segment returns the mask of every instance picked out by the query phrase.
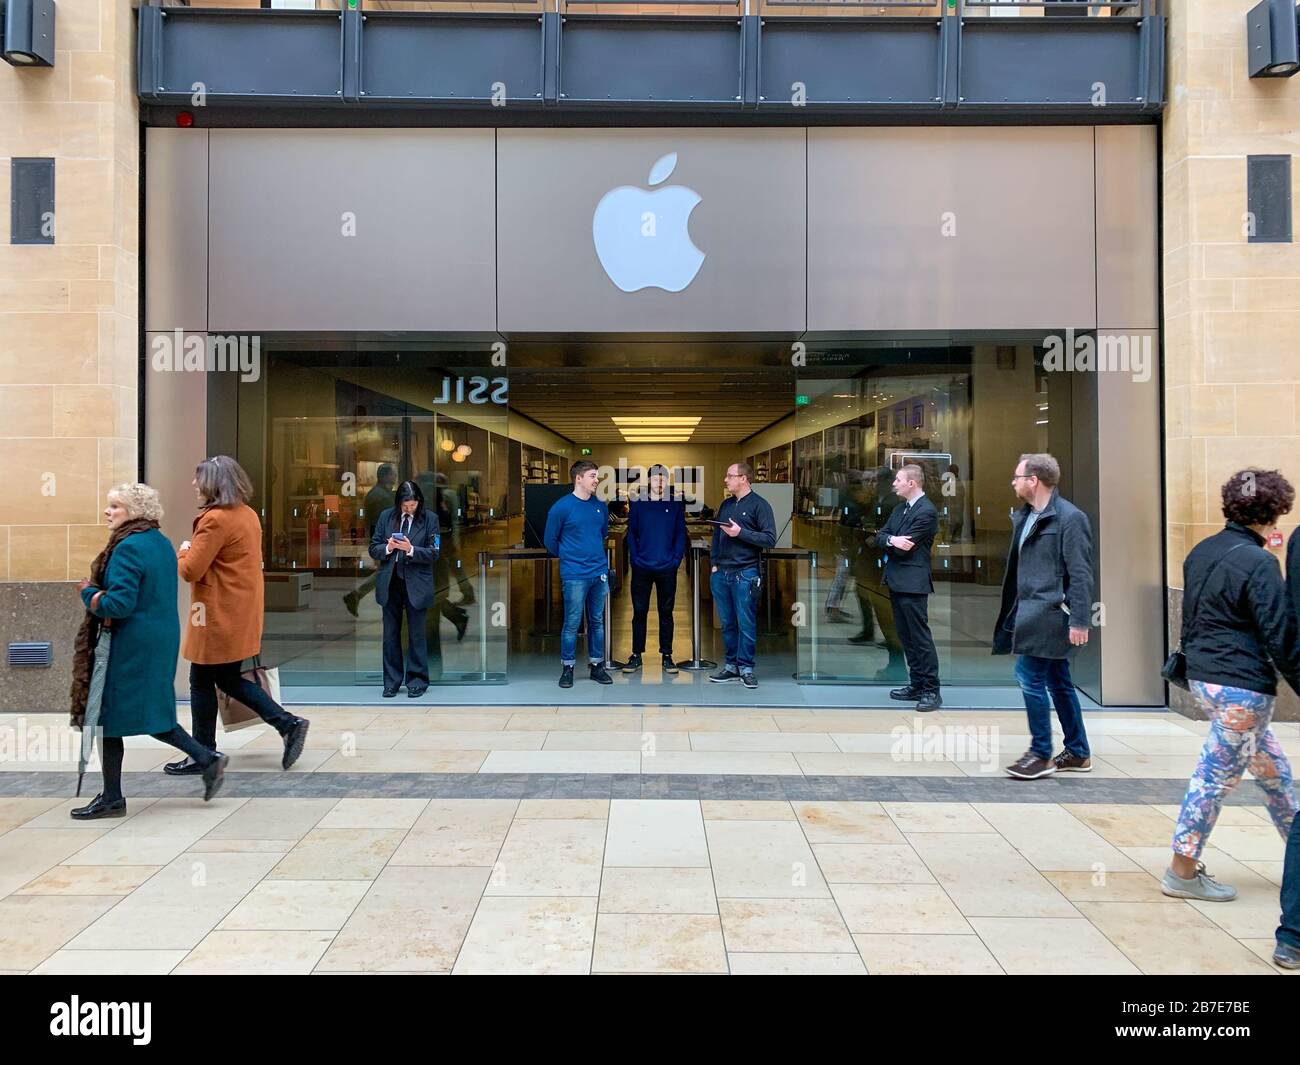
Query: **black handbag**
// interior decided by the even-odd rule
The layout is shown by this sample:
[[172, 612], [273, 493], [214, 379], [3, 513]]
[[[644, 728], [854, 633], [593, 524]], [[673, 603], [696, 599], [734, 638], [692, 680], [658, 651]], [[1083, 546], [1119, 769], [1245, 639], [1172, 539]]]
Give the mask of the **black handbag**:
[[1205, 584], [1211, 575], [1234, 550], [1247, 544], [1237, 544], [1224, 554], [1219, 561], [1203, 579], [1198, 591], [1193, 610], [1189, 613], [1185, 610], [1180, 635], [1179, 646], [1170, 653], [1161, 670], [1161, 675], [1166, 682], [1183, 690], [1189, 690], [1190, 685], [1186, 675], [1186, 657], [1182, 649], [1188, 629], [1201, 600]]

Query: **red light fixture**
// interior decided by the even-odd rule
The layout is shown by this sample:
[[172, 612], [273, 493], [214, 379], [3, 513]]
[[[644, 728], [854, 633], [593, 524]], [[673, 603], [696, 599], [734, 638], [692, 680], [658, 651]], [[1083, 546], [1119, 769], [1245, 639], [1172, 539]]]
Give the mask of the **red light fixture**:
[[193, 126], [194, 122], [194, 116], [192, 112], [186, 111], [182, 111], [176, 114], [176, 123], [178, 127], [185, 128], [189, 128]]

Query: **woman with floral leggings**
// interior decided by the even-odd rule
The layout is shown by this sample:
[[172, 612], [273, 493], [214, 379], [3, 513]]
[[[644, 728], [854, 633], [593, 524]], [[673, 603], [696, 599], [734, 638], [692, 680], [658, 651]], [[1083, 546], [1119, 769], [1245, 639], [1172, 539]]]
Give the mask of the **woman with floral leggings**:
[[1292, 485], [1276, 471], [1248, 469], [1235, 474], [1221, 489], [1226, 528], [1195, 547], [1184, 562], [1184, 614], [1182, 643], [1190, 689], [1197, 706], [1212, 724], [1182, 804], [1173, 838], [1173, 859], [1161, 883], [1166, 896], [1224, 902], [1236, 898], [1236, 889], [1211, 879], [1200, 860], [1225, 799], [1248, 769], [1264, 793], [1270, 817], [1285, 840], [1298, 809], [1290, 765], [1271, 729], [1279, 672], [1300, 692], [1300, 635], [1277, 561], [1263, 546], [1279, 517], [1290, 511], [1296, 495]]

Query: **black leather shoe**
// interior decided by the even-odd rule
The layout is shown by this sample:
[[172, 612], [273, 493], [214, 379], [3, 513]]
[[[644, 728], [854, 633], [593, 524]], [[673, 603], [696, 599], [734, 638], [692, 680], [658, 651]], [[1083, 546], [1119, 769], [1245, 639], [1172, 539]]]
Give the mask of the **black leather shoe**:
[[393, 698], [398, 695], [399, 689], [393, 688], [384, 688], [382, 694], [382, 698]]
[[922, 692], [917, 699], [917, 704], [915, 708], [917, 712], [929, 712], [937, 710], [942, 706], [942, 700], [938, 690]]
[[307, 719], [297, 718], [294, 723], [287, 732], [283, 734], [284, 748], [282, 759], [282, 770], [288, 770], [297, 761], [303, 751], [310, 723]]
[[124, 798], [113, 801], [106, 801], [101, 793], [86, 806], [70, 810], [70, 817], [75, 820], [90, 820], [104, 818], [119, 818], [126, 815], [126, 802]]
[[613, 680], [603, 665], [598, 663], [590, 667], [590, 679], [604, 685], [612, 684]]
[[626, 674], [632, 674], [641, 670], [643, 665], [642, 654], [634, 652], [629, 658], [621, 671]]
[[228, 756], [219, 753], [213, 761], [201, 771], [204, 785], [204, 802], [210, 801], [220, 790], [224, 782], [224, 773], [229, 760]]
[[164, 771], [166, 775], [180, 776], [201, 775], [202, 767], [187, 757], [176, 762], [164, 764]]
[[848, 638], [847, 642], [856, 645], [870, 645], [875, 643], [875, 637], [873, 633], [861, 633]]
[[408, 685], [407, 694], [409, 698], [418, 698], [425, 694], [427, 690], [427, 686], [409, 687]]
[[461, 615], [454, 622], [457, 633], [457, 638], [458, 642], [463, 640], [469, 623], [469, 616], [467, 612], [462, 611]]
[[889, 694], [891, 699], [903, 701], [911, 701], [920, 697], [922, 693], [916, 686], [909, 684], [903, 687], [891, 690]]
[[565, 664], [562, 668], [562, 673], [558, 683], [561, 688], [572, 688], [574, 680], [574, 666]]

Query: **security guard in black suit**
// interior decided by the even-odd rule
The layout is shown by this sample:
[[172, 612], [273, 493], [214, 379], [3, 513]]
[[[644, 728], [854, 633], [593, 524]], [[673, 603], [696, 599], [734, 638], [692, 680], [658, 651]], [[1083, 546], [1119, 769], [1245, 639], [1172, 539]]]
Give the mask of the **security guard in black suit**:
[[924, 474], [920, 466], [908, 464], [900, 468], [893, 482], [893, 491], [904, 501], [893, 510], [875, 538], [875, 545], [884, 552], [884, 583], [889, 590], [890, 602], [910, 673], [910, 685], [889, 692], [893, 699], [917, 701], [916, 710], [923, 712], [937, 710], [941, 704], [937, 653], [928, 623], [928, 597], [934, 590], [930, 566], [931, 549], [939, 524], [938, 512], [923, 492]]

